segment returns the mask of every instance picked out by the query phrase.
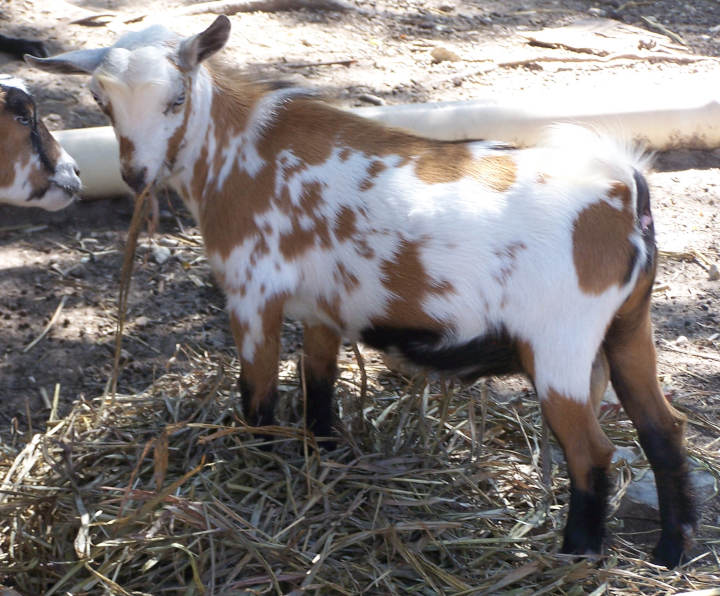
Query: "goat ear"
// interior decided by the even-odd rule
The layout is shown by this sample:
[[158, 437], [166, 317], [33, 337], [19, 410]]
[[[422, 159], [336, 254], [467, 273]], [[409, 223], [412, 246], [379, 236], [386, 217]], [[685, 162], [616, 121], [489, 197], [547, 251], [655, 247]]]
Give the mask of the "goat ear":
[[228, 17], [224, 15], [220, 15], [216, 19], [206, 30], [181, 42], [179, 50], [179, 64], [182, 69], [186, 71], [192, 70], [201, 62], [220, 50], [226, 43], [229, 37], [231, 25]]
[[108, 50], [106, 47], [101, 49], [92, 49], [72, 51], [49, 58], [40, 58], [27, 54], [23, 55], [27, 64], [46, 71], [63, 74], [76, 74], [80, 73], [91, 74], [102, 61]]

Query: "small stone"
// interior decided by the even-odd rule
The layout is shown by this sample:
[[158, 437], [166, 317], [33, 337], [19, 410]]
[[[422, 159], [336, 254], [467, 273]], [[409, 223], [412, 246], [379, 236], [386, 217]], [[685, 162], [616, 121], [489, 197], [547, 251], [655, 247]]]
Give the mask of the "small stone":
[[688, 339], [686, 336], [682, 335], [681, 335], [676, 338], [675, 343], [678, 345], [688, 344]]
[[[642, 471], [632, 480], [627, 489], [626, 496], [629, 500], [636, 503], [645, 505], [654, 509], [658, 509], [658, 503], [657, 494], [654, 476], [651, 470], [647, 469]], [[699, 468], [691, 469], [690, 476], [690, 482], [694, 493], [701, 503], [715, 496], [715, 477], [710, 473]], [[692, 467], [692, 460], [687, 461]]]
[[708, 279], [711, 281], [716, 281], [720, 280], [720, 271], [717, 266], [718, 265], [715, 264], [711, 265], [708, 271]]
[[365, 93], [358, 96], [358, 99], [365, 102], [375, 105], [380, 106], [386, 103], [384, 99], [378, 96], [369, 93]]
[[435, 47], [431, 52], [432, 59], [433, 63], [439, 63], [445, 61], [450, 61], [452, 62], [462, 60], [457, 54], [446, 48], [442, 47]]
[[172, 254], [170, 249], [166, 247], [157, 245], [153, 245], [151, 250], [153, 257], [158, 264], [162, 264], [168, 260]]

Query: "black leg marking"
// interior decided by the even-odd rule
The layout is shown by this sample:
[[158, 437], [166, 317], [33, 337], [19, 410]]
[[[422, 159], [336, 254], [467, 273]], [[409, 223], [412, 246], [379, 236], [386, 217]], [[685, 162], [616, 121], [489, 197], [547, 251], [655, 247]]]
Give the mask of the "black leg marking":
[[644, 429], [639, 432], [640, 442], [654, 472], [657, 489], [662, 529], [660, 539], [653, 552], [654, 561], [671, 568], [679, 564], [698, 522], [698, 517], [692, 493], [687, 460], [685, 452], [679, 445], [676, 437], [667, 436], [656, 429]]
[[590, 490], [586, 491], [577, 488], [574, 482], [571, 478], [570, 503], [567, 523], [561, 553], [583, 555], [600, 553], [604, 536], [605, 523], [609, 483], [606, 471], [602, 468], [592, 467], [590, 474]]
[[306, 417], [308, 429], [318, 436], [330, 436], [332, 433], [332, 427], [334, 422], [333, 407], [333, 393], [334, 383], [332, 379], [322, 378], [313, 378], [310, 374], [306, 380]]
[[[334, 434], [332, 428], [335, 421], [333, 410], [333, 395], [334, 383], [333, 379], [323, 378], [314, 378], [309, 374], [305, 381], [306, 389], [306, 420], [307, 428], [317, 437], [330, 437]], [[337, 443], [333, 438], [318, 441], [319, 446], [332, 451]]]
[[[238, 384], [240, 389], [244, 415], [247, 423], [253, 426], [269, 426], [275, 424], [274, 411], [275, 404], [277, 400], [277, 389], [274, 385], [266, 397], [260, 401], [260, 406], [257, 411], [253, 411], [252, 404], [254, 391], [252, 385], [241, 375]], [[261, 433], [255, 433], [256, 437], [266, 441], [272, 440], [274, 436]], [[269, 449], [269, 446], [263, 446], [263, 449]]]

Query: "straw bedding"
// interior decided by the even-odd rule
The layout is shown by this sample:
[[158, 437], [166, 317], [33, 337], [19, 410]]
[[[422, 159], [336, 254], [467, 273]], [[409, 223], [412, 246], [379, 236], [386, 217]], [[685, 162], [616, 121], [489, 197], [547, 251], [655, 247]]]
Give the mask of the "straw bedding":
[[[658, 534], [655, 520], [646, 532], [629, 532], [632, 519], [611, 515], [607, 554], [600, 560], [575, 560], [556, 554], [566, 513], [567, 483], [562, 458], [555, 454], [550, 491], [542, 485], [539, 407], [530, 391], [480, 382], [471, 387], [455, 387], [441, 380], [403, 379], [389, 375], [374, 357], [361, 370], [349, 349], [343, 353], [339, 386], [340, 434], [337, 450], [319, 452], [302, 429], [302, 386], [291, 360], [281, 366], [280, 426], [267, 429], [270, 440], [257, 439], [241, 421], [235, 381], [237, 364], [230, 355], [185, 352], [195, 365], [193, 375], [161, 377], [143, 393], [76, 402], [67, 418], [49, 421], [46, 430], [3, 445], [0, 455], [0, 581], [24, 594], [248, 594], [260, 593], [377, 594], [580, 594], [671, 593], [712, 588], [719, 586], [718, 529], [705, 520], [692, 561], [678, 570], [665, 571], [646, 562], [646, 555]], [[609, 413], [602, 422], [614, 444], [636, 448], [634, 431], [625, 416]], [[631, 478], [647, 467], [643, 459], [631, 463], [621, 459], [616, 466], [618, 490], [610, 506], [614, 513]], [[699, 439], [689, 449], [695, 462], [719, 476], [720, 462], [716, 449], [703, 449]], [[694, 421], [695, 427], [716, 437], [719, 430], [711, 421]], [[366, 368], [367, 396], [360, 398]]]

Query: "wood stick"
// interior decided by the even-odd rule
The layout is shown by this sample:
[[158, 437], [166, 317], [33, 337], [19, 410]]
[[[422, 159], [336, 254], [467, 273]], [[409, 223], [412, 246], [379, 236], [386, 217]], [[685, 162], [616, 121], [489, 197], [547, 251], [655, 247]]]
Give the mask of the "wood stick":
[[111, 403], [115, 401], [120, 364], [122, 341], [127, 304], [137, 242], [142, 223], [147, 216], [148, 206], [146, 199], [152, 185], [151, 183], [137, 196], [133, 216], [129, 228], [121, 274], [115, 340], [115, 350], [112, 374], [107, 392], [112, 396]]
[[60, 315], [67, 299], [67, 296], [62, 296], [60, 302], [50, 320], [45, 327], [39, 336], [35, 339], [23, 349], [23, 353], [27, 353], [31, 349], [40, 341], [44, 338], [56, 322]]

